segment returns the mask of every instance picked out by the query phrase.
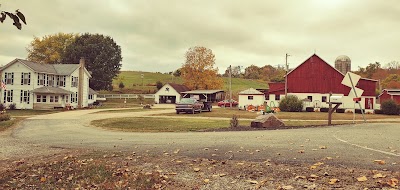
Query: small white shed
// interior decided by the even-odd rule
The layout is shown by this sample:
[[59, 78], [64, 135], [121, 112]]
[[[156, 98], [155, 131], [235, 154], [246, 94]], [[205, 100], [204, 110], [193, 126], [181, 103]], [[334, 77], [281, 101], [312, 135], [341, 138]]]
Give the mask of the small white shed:
[[265, 100], [265, 98], [264, 93], [261, 92], [253, 88], [249, 88], [249, 89], [239, 92], [238, 96], [239, 98], [239, 105], [238, 103], [239, 109], [243, 109], [249, 105], [258, 106], [263, 105]]
[[171, 83], [166, 83], [161, 89], [155, 93], [155, 102], [158, 103], [162, 104], [163, 103], [170, 103], [174, 104], [180, 101], [181, 97], [181, 92], [187, 91], [190, 89], [184, 85]]

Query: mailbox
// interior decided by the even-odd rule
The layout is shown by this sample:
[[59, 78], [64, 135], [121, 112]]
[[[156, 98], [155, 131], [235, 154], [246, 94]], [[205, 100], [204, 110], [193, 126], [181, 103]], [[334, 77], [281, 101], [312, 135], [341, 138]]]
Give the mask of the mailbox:
[[330, 102], [333, 103], [342, 103], [343, 100], [341, 99], [344, 97], [340, 96], [330, 96]]

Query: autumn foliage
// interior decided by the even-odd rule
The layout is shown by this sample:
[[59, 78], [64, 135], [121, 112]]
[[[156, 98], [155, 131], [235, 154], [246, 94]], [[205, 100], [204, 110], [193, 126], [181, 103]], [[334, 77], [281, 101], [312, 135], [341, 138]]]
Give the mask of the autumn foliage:
[[218, 72], [218, 68], [214, 67], [215, 65], [215, 56], [212, 51], [213, 50], [203, 47], [195, 46], [197, 47], [192, 47], [186, 52], [185, 56], [186, 60], [181, 69], [181, 76], [184, 80], [184, 84], [189, 88], [194, 90], [203, 89], [221, 89], [223, 84], [223, 79], [217, 76]]

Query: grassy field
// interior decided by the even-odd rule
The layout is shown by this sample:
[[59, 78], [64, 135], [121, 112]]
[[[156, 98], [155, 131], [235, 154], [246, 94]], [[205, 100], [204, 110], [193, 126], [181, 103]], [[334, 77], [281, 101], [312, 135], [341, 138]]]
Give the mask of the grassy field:
[[[139, 93], [143, 92], [146, 93], [155, 93], [157, 90], [155, 85], [158, 80], [165, 84], [169, 82], [181, 84], [184, 83], [180, 77], [173, 77], [169, 74], [155, 73], [148, 72], [130, 71], [121, 71], [118, 77], [122, 77], [125, 88], [120, 92], [120, 89], [118, 88], [119, 82], [116, 78], [113, 82], [114, 89], [112, 93]], [[267, 82], [258, 80], [241, 79], [237, 78], [232, 78], [232, 90], [234, 95], [241, 91], [250, 88], [250, 87], [255, 88], [267, 88], [268, 86]], [[223, 90], [228, 91], [229, 89], [229, 78], [223, 76], [224, 83]], [[142, 84], [141, 74], [144, 74], [143, 82], [144, 86]], [[112, 92], [103, 91], [100, 93], [110, 93]]]
[[133, 132], [176, 132], [197, 131], [213, 129], [221, 128], [229, 126], [229, 121], [223, 120], [215, 120], [193, 119], [175, 119], [161, 118], [133, 117], [131, 118], [124, 118], [108, 119], [92, 121], [91, 124], [95, 126], [110, 129], [126, 131]]
[[[191, 116], [198, 117], [220, 117], [231, 118], [234, 114], [240, 118], [245, 119], [253, 119], [259, 115], [255, 112], [251, 112], [239, 110], [237, 109], [221, 108], [219, 109], [215, 109], [211, 112], [204, 112], [200, 114], [189, 115]], [[325, 112], [279, 112], [274, 114], [280, 119], [297, 120], [327, 120], [329, 114]], [[353, 113], [333, 113], [332, 118], [334, 120], [353, 120]], [[388, 115], [378, 114], [368, 114], [364, 116], [368, 119], [383, 119], [400, 118], [399, 116]], [[162, 114], [169, 116], [181, 116], [183, 117], [188, 115], [182, 114], [168, 113], [170, 114]], [[361, 114], [356, 114], [356, 120], [361, 120], [363, 119]]]

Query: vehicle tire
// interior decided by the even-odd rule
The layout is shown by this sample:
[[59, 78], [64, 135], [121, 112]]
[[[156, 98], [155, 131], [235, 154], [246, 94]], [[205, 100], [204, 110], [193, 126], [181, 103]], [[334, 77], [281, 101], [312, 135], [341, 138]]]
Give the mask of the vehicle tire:
[[176, 114], [179, 114], [181, 112], [177, 111], [176, 110]]
[[200, 108], [199, 113], [202, 113], [202, 108]]
[[211, 112], [212, 110], [212, 106], [208, 106], [208, 111]]
[[192, 114], [195, 114], [195, 109], [193, 107], [192, 112]]

